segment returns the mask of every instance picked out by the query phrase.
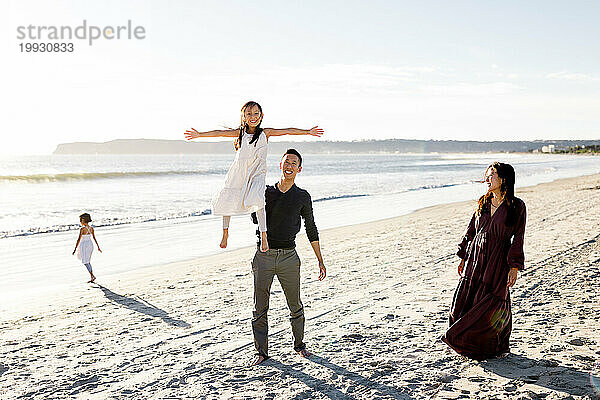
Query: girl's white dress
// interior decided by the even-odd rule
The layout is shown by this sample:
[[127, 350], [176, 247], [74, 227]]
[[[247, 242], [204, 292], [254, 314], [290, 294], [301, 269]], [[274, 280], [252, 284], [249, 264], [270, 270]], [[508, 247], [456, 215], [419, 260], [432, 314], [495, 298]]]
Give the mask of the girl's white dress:
[[257, 141], [251, 144], [249, 143], [253, 135], [245, 133], [242, 138], [241, 145], [236, 154], [234, 161], [227, 174], [224, 186], [214, 197], [212, 203], [212, 215], [227, 216], [248, 214], [265, 207], [265, 192], [266, 186], [265, 182], [267, 167], [267, 137], [262, 131]]
[[94, 246], [93, 245], [91, 232], [88, 227], [87, 234], [82, 234], [78, 247], [77, 256], [82, 262], [84, 264], [90, 263], [90, 261]]

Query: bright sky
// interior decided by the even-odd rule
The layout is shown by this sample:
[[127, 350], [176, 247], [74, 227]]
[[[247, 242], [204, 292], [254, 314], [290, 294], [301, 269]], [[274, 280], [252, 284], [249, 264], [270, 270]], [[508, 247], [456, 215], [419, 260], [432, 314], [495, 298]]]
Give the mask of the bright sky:
[[[49, 154], [58, 143], [77, 141], [106, 141], [119, 138], [183, 139], [183, 132], [190, 126], [202, 131], [238, 125], [240, 105], [251, 99], [260, 102], [265, 112], [264, 126], [308, 128], [317, 124], [326, 129], [326, 140], [342, 140], [394, 138], [476, 140], [600, 139], [600, 2], [594, 1], [323, 1], [20, 1], [3, 1], [0, 6], [0, 92], [0, 154]], [[91, 47], [84, 40], [75, 40], [73, 53], [21, 53], [19, 44], [38, 41], [17, 40], [17, 26], [80, 26], [84, 20], [99, 27], [126, 25], [128, 20], [145, 28], [145, 40], [97, 40]]]

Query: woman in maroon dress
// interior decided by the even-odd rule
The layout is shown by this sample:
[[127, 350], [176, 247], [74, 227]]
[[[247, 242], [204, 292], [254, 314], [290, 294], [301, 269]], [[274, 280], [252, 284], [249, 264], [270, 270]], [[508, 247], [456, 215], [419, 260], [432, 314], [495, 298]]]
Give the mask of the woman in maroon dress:
[[516, 282], [518, 272], [524, 268], [523, 243], [526, 219], [526, 208], [524, 202], [514, 196], [515, 171], [511, 165], [496, 162], [487, 167], [485, 179], [489, 191], [479, 199], [477, 209], [473, 215], [467, 230], [458, 248], [457, 254], [461, 259], [458, 269], [460, 279], [452, 303], [449, 320], [450, 326], [442, 340], [460, 354], [478, 360], [502, 356], [509, 352], [509, 339], [512, 327], [512, 319], [509, 289]]

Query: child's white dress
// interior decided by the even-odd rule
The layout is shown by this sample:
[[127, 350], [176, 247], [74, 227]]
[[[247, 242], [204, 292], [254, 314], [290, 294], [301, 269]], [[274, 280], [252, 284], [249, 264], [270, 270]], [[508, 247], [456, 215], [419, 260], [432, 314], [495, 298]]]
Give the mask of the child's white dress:
[[253, 135], [245, 133], [242, 138], [241, 145], [227, 174], [224, 186], [214, 197], [212, 203], [212, 215], [227, 216], [249, 214], [265, 207], [265, 198], [267, 162], [267, 138], [263, 130], [256, 142], [250, 144]]
[[90, 263], [91, 256], [93, 252], [94, 245], [93, 245], [91, 232], [89, 228], [87, 228], [87, 234], [82, 234], [78, 247], [77, 256], [82, 262], [84, 264]]

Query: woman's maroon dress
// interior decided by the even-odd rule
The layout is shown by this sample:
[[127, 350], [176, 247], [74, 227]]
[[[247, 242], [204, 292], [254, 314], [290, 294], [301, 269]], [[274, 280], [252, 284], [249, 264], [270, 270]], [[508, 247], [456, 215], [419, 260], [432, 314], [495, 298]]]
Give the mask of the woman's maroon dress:
[[501, 204], [494, 214], [490, 217], [490, 206], [484, 206], [480, 216], [474, 213], [466, 233], [458, 247], [457, 255], [466, 262], [454, 296], [450, 312], [450, 327], [441, 339], [460, 354], [474, 359], [481, 360], [494, 357], [509, 351], [509, 339], [512, 328], [512, 319], [509, 290], [507, 286], [508, 272], [512, 267], [522, 270], [524, 266], [523, 242], [526, 220], [526, 207], [522, 200], [515, 198], [516, 222], [511, 226], [506, 226], [508, 207], [506, 201]]

